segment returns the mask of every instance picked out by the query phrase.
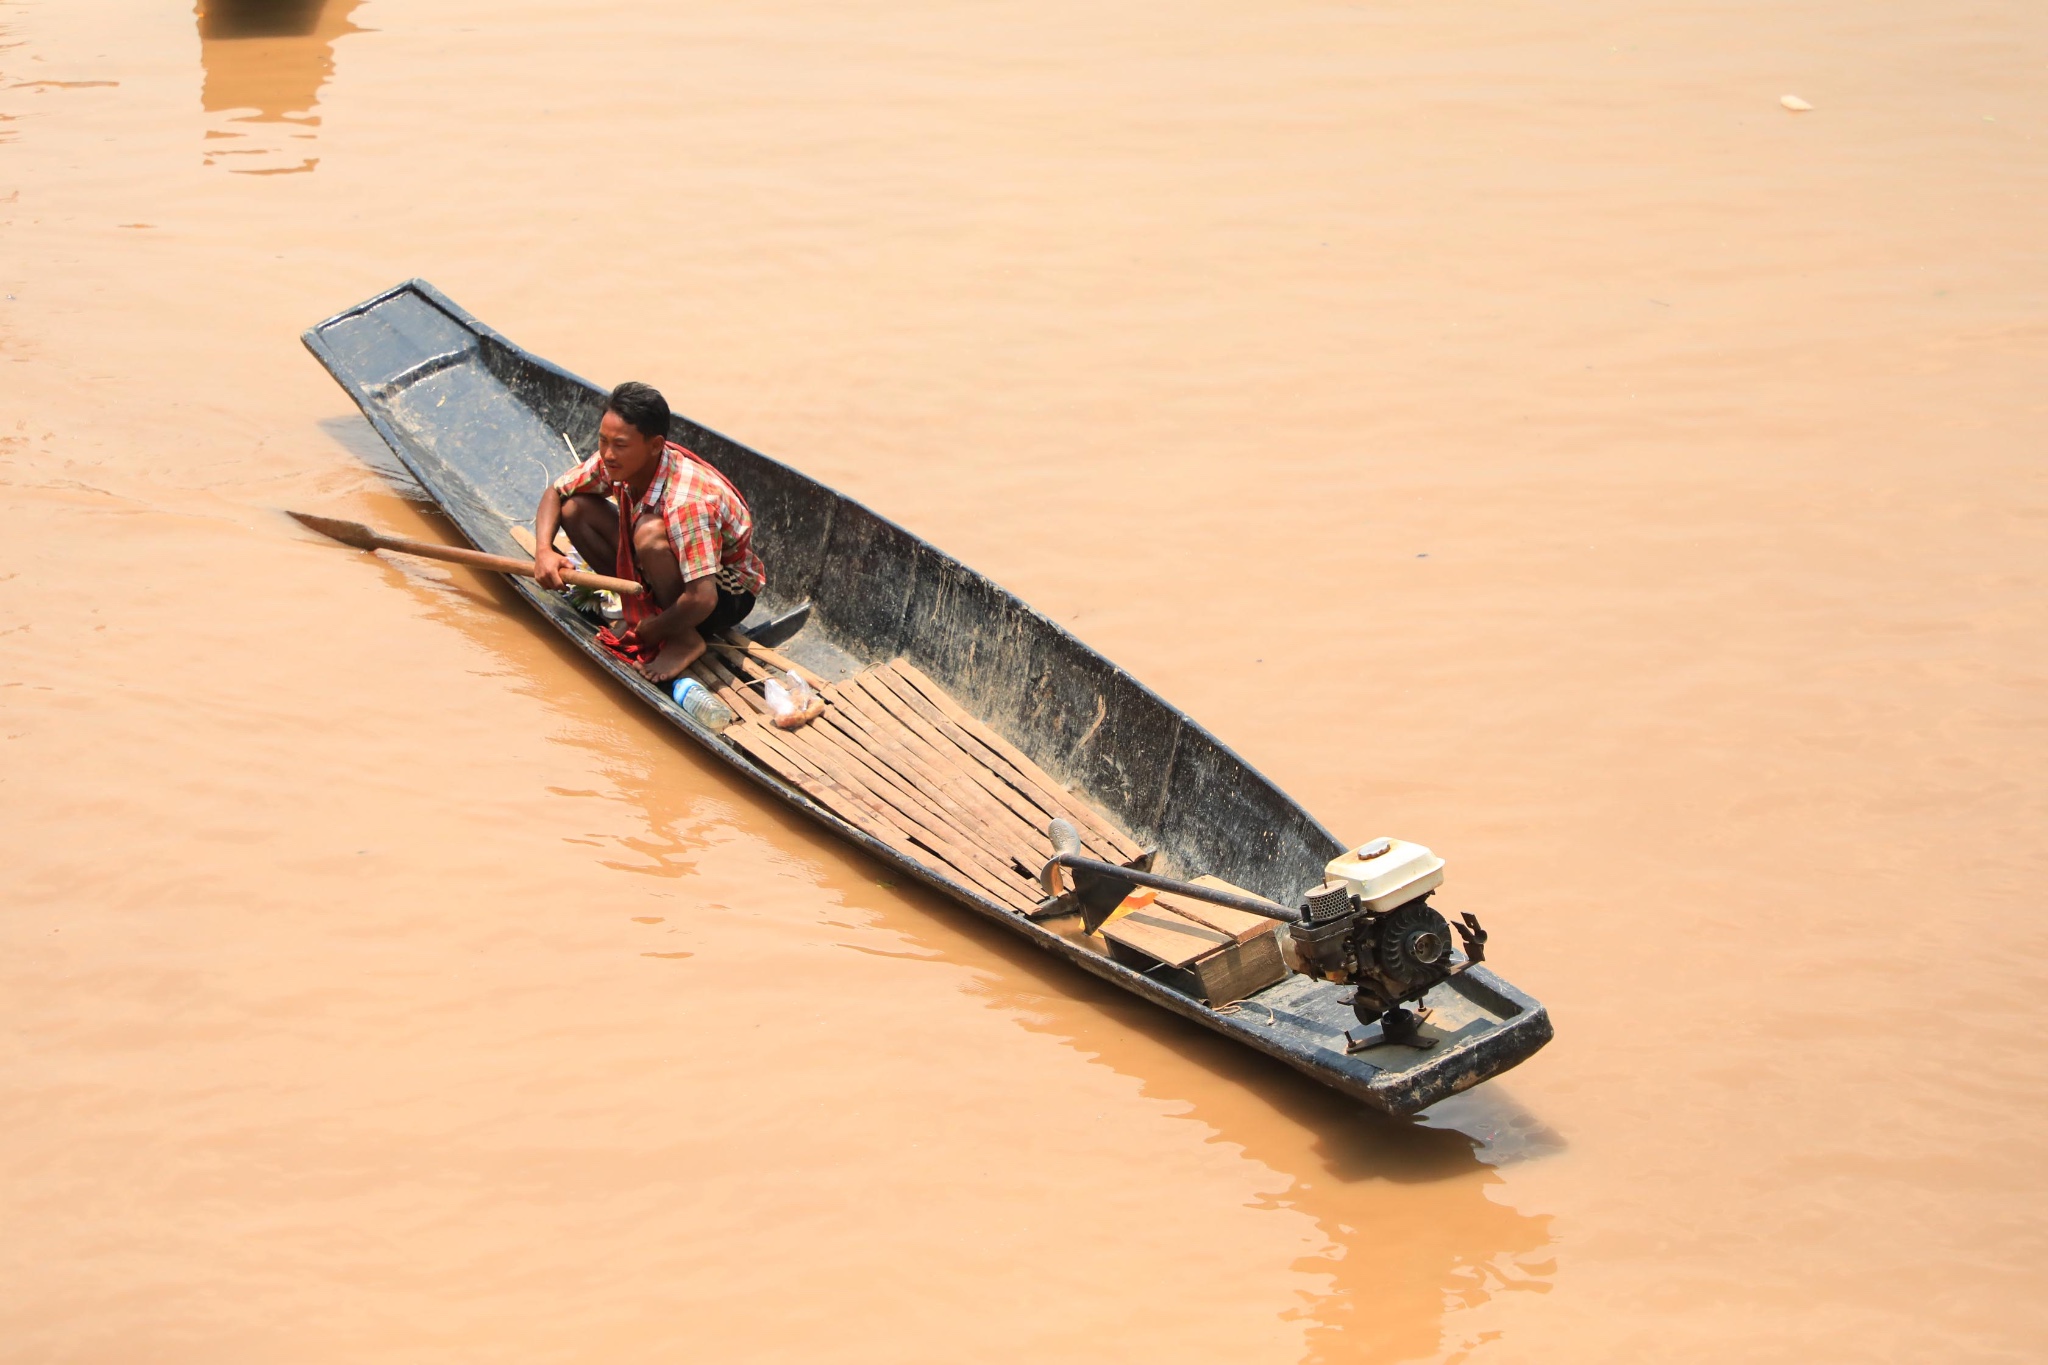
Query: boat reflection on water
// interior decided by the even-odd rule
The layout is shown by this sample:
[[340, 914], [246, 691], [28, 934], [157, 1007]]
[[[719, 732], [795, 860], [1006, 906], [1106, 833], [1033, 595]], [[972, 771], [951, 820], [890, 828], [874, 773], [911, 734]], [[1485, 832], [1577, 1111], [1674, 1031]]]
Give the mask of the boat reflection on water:
[[319, 159], [310, 150], [320, 121], [317, 111], [320, 91], [333, 72], [334, 40], [359, 29], [349, 19], [360, 0], [198, 0], [197, 15], [203, 71], [202, 106], [208, 116], [204, 161], [238, 174], [273, 175], [313, 171]]
[[1140, 1079], [1147, 1098], [1172, 1102], [1185, 1120], [1288, 1180], [1266, 1206], [1307, 1215], [1323, 1245], [1305, 1250], [1293, 1269], [1321, 1285], [1304, 1285], [1299, 1307], [1286, 1314], [1303, 1325], [1304, 1365], [1461, 1357], [1485, 1340], [1484, 1324], [1467, 1315], [1503, 1292], [1549, 1292], [1557, 1264], [1550, 1216], [1520, 1212], [1489, 1193], [1502, 1184], [1497, 1168], [1561, 1151], [1565, 1141], [1516, 1102], [1498, 1080], [1442, 1103], [1417, 1120], [1392, 1119], [1223, 1038], [1202, 1031], [1045, 957], [980, 923], [919, 922], [907, 912], [882, 921], [939, 961], [984, 963], [996, 956], [1007, 970], [978, 993], [1029, 1030], [1054, 1036], [1103, 1067]]

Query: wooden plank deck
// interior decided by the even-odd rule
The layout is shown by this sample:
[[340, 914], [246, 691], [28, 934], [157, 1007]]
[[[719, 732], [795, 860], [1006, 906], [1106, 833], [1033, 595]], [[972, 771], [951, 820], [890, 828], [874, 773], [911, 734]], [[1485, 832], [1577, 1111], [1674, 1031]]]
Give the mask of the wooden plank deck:
[[[1076, 800], [1024, 755], [963, 709], [935, 683], [901, 658], [818, 689], [828, 704], [819, 718], [792, 731], [776, 728], [754, 683], [772, 674], [768, 661], [730, 650], [712, 655], [693, 672], [742, 717], [725, 733], [735, 746], [845, 819], [900, 852], [941, 869], [1015, 912], [1028, 913], [1042, 897], [1034, 875], [1053, 851], [1044, 826], [1056, 816], [1075, 825], [1090, 856], [1123, 863], [1141, 851], [1111, 820]], [[1142, 971], [1164, 965], [1197, 998], [1219, 1005], [1268, 986], [1285, 975], [1273, 920], [1183, 897], [1142, 892], [1101, 930], [1111, 955]], [[1223, 890], [1241, 891], [1211, 876], [1196, 880]]]
[[[796, 729], [781, 730], [756, 685], [791, 661], [736, 637], [709, 652], [689, 673], [723, 700], [737, 718], [725, 736], [740, 751], [838, 816], [900, 853], [938, 868], [1015, 913], [1029, 914], [1043, 897], [1035, 875], [1053, 851], [1045, 826], [1056, 817], [1074, 825], [1090, 857], [1126, 863], [1142, 851], [1116, 824], [1067, 792], [1024, 754], [958, 705], [949, 694], [903, 658], [871, 667], [835, 684], [799, 668], [827, 703], [821, 715]], [[1118, 914], [1101, 931], [1112, 955], [1142, 971], [1164, 965], [1198, 998], [1219, 1005], [1270, 984], [1285, 974], [1271, 920], [1203, 902], [1143, 892], [1143, 903]], [[1207, 875], [1196, 880], [1227, 890], [1238, 889]], [[520, 543], [531, 548], [532, 536], [515, 527]]]
[[827, 705], [821, 717], [793, 730], [778, 729], [755, 684], [775, 671], [756, 656], [732, 651], [714, 651], [692, 668], [691, 675], [722, 698], [738, 718], [725, 735], [739, 750], [837, 815], [895, 849], [928, 863], [1019, 914], [1032, 910], [1044, 896], [1035, 875], [1053, 851], [1045, 826], [1056, 817], [1074, 824], [1090, 857], [1122, 863], [1139, 855], [1138, 843], [1071, 794], [902, 658], [818, 688]]

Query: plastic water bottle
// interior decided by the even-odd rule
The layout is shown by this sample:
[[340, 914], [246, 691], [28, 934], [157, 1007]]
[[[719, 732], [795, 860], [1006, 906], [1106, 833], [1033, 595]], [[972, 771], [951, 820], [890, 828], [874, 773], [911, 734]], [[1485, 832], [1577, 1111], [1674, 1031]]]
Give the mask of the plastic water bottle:
[[671, 695], [678, 706], [693, 719], [715, 733], [721, 733], [736, 720], [734, 714], [726, 704], [695, 679], [685, 677], [676, 680], [672, 688]]

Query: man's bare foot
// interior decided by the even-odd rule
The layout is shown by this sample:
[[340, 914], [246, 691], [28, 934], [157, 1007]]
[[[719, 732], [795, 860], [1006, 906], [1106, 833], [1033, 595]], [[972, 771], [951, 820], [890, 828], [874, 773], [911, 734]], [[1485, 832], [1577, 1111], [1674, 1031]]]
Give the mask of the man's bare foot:
[[670, 640], [662, 645], [654, 659], [641, 666], [643, 673], [654, 682], [667, 682], [679, 677], [705, 653], [706, 647], [702, 639], [692, 632], [690, 641]]

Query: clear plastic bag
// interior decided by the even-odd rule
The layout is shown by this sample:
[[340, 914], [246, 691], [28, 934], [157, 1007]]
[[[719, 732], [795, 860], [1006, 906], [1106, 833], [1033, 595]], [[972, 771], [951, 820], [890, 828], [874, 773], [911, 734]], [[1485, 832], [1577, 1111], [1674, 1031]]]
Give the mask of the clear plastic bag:
[[762, 685], [763, 698], [774, 716], [776, 724], [784, 728], [791, 728], [813, 714], [819, 698], [807, 682], [793, 672], [781, 671], [768, 678]]

